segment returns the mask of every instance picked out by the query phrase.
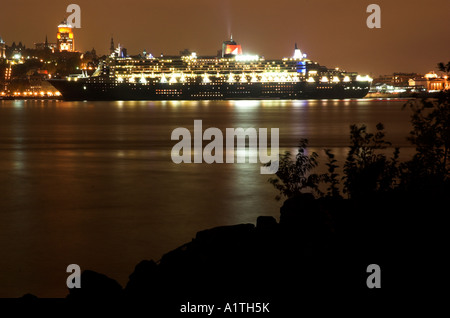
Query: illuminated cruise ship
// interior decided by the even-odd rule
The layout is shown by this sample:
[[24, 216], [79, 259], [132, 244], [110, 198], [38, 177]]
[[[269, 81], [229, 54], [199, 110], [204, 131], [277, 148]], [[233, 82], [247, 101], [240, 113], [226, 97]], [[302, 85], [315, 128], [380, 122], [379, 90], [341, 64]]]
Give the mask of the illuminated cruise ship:
[[126, 56], [120, 46], [105, 60], [101, 64], [91, 77], [84, 74], [77, 76], [70, 76], [64, 79], [53, 79], [49, 81], [62, 95], [65, 100], [183, 100], [210, 99], [327, 99], [362, 98], [368, 93], [372, 79], [353, 72], [346, 72], [339, 69], [330, 69], [310, 60], [295, 46], [293, 57], [274, 60], [268, 60], [256, 55], [244, 55], [240, 46], [232, 38], [228, 41], [223, 42], [221, 55], [204, 57], [190, 52], [177, 56], [168, 56], [154, 57], [150, 54], [136, 57]]

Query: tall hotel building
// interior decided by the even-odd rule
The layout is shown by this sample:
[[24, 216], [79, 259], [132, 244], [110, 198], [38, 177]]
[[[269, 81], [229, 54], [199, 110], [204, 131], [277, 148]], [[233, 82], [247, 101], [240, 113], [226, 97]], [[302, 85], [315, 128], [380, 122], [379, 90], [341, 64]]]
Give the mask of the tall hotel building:
[[6, 57], [6, 45], [1, 36], [0, 37], [0, 59], [5, 59]]
[[65, 19], [58, 27], [57, 38], [57, 48], [60, 52], [64, 51], [71, 52], [75, 52], [74, 38], [73, 30], [72, 32], [73, 27], [67, 23]]

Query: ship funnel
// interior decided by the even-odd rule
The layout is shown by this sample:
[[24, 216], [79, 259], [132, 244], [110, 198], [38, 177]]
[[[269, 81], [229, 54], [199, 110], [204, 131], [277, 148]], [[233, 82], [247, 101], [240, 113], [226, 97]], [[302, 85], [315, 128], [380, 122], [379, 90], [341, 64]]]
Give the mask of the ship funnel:
[[303, 55], [300, 49], [299, 50], [296, 42], [295, 44], [294, 53], [293, 58], [296, 59], [302, 59], [303, 57]]

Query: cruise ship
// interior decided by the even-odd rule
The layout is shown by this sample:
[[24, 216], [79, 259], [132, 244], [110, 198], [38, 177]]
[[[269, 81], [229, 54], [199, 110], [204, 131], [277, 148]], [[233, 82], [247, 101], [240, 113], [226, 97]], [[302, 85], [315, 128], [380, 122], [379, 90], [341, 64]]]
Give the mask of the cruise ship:
[[363, 98], [368, 93], [372, 79], [368, 76], [362, 76], [354, 72], [346, 72], [338, 68], [330, 69], [308, 59], [295, 44], [293, 57], [274, 60], [269, 60], [257, 55], [247, 55], [242, 53], [242, 48], [232, 38], [224, 42], [217, 56], [199, 56], [194, 52], [185, 51], [178, 56], [164, 56], [156, 57], [147, 53], [134, 57], [127, 56], [124, 49], [120, 46], [108, 57], [100, 63], [96, 71], [90, 76], [84, 74], [48, 80], [62, 95], [65, 100], [176, 100], [231, 99], [346, 99]]

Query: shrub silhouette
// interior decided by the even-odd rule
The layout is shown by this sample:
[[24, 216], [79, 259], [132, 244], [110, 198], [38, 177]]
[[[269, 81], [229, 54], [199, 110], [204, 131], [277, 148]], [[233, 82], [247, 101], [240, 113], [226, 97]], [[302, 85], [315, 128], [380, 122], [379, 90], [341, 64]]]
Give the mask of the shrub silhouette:
[[[298, 148], [298, 152], [293, 162], [291, 152], [287, 151], [280, 157], [279, 166], [276, 176], [268, 180], [280, 193], [274, 198], [279, 201], [283, 196], [289, 198], [301, 194], [304, 190], [308, 189], [321, 195], [321, 193], [318, 188], [320, 177], [319, 175], [310, 173], [312, 169], [318, 165], [317, 159], [319, 154], [312, 152], [310, 156], [306, 152], [306, 148], [308, 143], [308, 139], [301, 139]], [[270, 166], [269, 162], [266, 166]]]
[[428, 190], [442, 186], [449, 182], [449, 168], [450, 164], [448, 159], [450, 146], [450, 91], [440, 93], [436, 99], [422, 99], [410, 101], [405, 104], [404, 108], [409, 107], [413, 112], [411, 121], [413, 128], [408, 139], [416, 146], [416, 152], [412, 160], [402, 164], [402, 187], [407, 191], [415, 191]]
[[398, 169], [397, 165], [399, 152], [398, 148], [395, 149], [394, 156], [391, 160], [387, 159], [386, 154], [378, 152], [392, 145], [390, 142], [384, 140], [385, 134], [383, 125], [380, 123], [376, 125], [377, 133], [368, 133], [365, 125], [358, 126], [356, 125], [350, 125], [350, 138], [351, 142], [350, 147], [344, 167], [344, 193], [348, 193], [350, 198], [366, 197], [378, 192], [383, 192], [391, 190], [395, 187], [395, 179], [398, 174]]
[[335, 172], [338, 167], [337, 162], [334, 155], [330, 149], [324, 149], [325, 153], [327, 157], [328, 161], [326, 164], [328, 173], [324, 174], [321, 179], [327, 186], [327, 192], [325, 197], [330, 198], [342, 198], [339, 189], [339, 174]]
[[[327, 157], [327, 173], [320, 175], [312, 172], [318, 165], [319, 155], [314, 152], [308, 155], [306, 150], [308, 139], [301, 139], [295, 161], [292, 161], [292, 154], [288, 151], [281, 156], [279, 169], [275, 176], [268, 180], [279, 192], [275, 199], [280, 200], [282, 196], [289, 198], [300, 195], [305, 192], [312, 192], [316, 197], [335, 198], [342, 198], [339, 188], [339, 180], [343, 180], [343, 193], [352, 199], [362, 199], [373, 196], [399, 191], [408, 194], [428, 192], [443, 193], [450, 187], [449, 173], [450, 163], [448, 159], [450, 147], [450, 91], [444, 91], [435, 99], [418, 99], [407, 102], [403, 108], [409, 107], [412, 111], [411, 121], [413, 128], [408, 139], [416, 148], [416, 152], [411, 160], [399, 163], [399, 148], [395, 148], [392, 158], [388, 158], [384, 152], [391, 144], [385, 137], [384, 127], [381, 123], [377, 124], [375, 133], [370, 133], [365, 125], [350, 125], [350, 149], [343, 167], [344, 176], [340, 178], [336, 170], [338, 166], [334, 154], [328, 149], [324, 149]], [[326, 185], [326, 192], [321, 191], [321, 185]]]
[[437, 66], [438, 70], [444, 72], [448, 75], [450, 72], [450, 62], [449, 62], [446, 64], [445, 64], [442, 62], [438, 63]]

